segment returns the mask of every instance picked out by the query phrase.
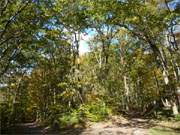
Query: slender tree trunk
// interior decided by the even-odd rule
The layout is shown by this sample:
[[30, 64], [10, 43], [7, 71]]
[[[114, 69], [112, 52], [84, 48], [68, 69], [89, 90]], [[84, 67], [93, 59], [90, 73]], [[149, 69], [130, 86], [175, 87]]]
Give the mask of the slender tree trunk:
[[53, 102], [55, 106], [56, 103], [56, 89], [54, 87], [53, 92]]
[[126, 110], [129, 111], [129, 92], [130, 94], [129, 87], [127, 81], [127, 76], [126, 75], [122, 78], [124, 78], [124, 86], [126, 99]]
[[178, 115], [179, 114], [178, 109], [178, 107], [175, 101], [173, 102], [172, 103], [172, 107], [173, 115]]

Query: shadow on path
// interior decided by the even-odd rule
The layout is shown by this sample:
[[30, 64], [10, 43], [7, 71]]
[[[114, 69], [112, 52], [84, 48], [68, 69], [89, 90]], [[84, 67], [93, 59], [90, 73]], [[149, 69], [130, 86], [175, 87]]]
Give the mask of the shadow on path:
[[37, 123], [33, 122], [34, 123], [27, 123], [17, 124], [16, 126], [9, 128], [5, 130], [2, 130], [0, 133], [0, 135], [79, 135], [83, 132], [84, 128], [76, 128], [60, 129], [59, 131], [55, 131], [55, 130], [49, 128], [45, 128], [41, 126], [40, 127]]
[[14, 135], [40, 135], [53, 134], [57, 134], [53, 132], [49, 133], [48, 134], [48, 130], [47, 132], [43, 127], [39, 126], [34, 122], [32, 123], [26, 123], [18, 124], [15, 126], [5, 130], [1, 131], [1, 134], [4, 135], [9, 135], [7, 134]]

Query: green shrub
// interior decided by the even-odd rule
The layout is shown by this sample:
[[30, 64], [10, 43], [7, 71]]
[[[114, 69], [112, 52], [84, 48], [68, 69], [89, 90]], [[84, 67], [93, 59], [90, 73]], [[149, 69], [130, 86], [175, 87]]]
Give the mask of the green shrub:
[[179, 114], [175, 116], [175, 120], [178, 121], [180, 121], [180, 114]]
[[81, 115], [81, 118], [84, 118], [90, 121], [91, 121], [95, 122], [100, 121], [107, 117], [111, 112], [111, 110], [106, 106], [104, 102], [97, 102], [97, 103], [85, 104], [80, 106], [79, 110], [78, 110]]
[[98, 103], [83, 104], [77, 109], [75, 109], [68, 113], [63, 114], [59, 119], [59, 120], [61, 127], [70, 126], [77, 124], [83, 123], [87, 121], [95, 122], [100, 121], [104, 119], [109, 115], [111, 114], [111, 110], [106, 106], [104, 102], [96, 102]]
[[62, 127], [71, 126], [79, 123], [79, 119], [78, 114], [75, 109], [73, 112], [64, 114], [64, 115], [59, 118], [60, 126]]
[[11, 107], [7, 104], [6, 103], [2, 103], [1, 105], [0, 103], [0, 125], [1, 129], [7, 128], [7, 127], [11, 126], [11, 124], [15, 121], [11, 121], [12, 115], [12, 111]]

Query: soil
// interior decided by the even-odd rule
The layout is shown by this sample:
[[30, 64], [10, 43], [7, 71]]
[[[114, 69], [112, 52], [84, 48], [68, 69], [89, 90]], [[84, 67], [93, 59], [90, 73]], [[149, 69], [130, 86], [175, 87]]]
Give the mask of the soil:
[[112, 118], [103, 122], [92, 123], [88, 123], [85, 128], [81, 127], [76, 127], [64, 129], [60, 129], [59, 131], [55, 131], [48, 128], [45, 128], [40, 126], [36, 123], [28, 123], [16, 124], [18, 125], [8, 130], [3, 132], [2, 134], [24, 135], [28, 134], [29, 135], [148, 135], [148, 129], [152, 127], [153, 126], [150, 121], [151, 120], [145, 119], [137, 119], [139, 118], [126, 119], [121, 117], [115, 116], [112, 117]]

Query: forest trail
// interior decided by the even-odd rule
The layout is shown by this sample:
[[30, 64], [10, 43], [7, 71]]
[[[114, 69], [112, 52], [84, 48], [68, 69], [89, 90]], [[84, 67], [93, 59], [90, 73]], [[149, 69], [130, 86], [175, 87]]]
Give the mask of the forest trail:
[[[78, 129], [80, 130], [77, 133], [77, 135], [149, 135], [148, 130], [150, 128], [154, 125], [150, 124], [149, 120], [145, 119], [137, 119], [137, 118], [126, 120], [128, 119], [124, 119], [117, 117], [116, 117], [111, 120], [106, 121], [102, 122], [94, 123], [90, 124], [89, 127], [83, 130]], [[63, 133], [61, 134], [64, 135], [74, 135], [75, 131], [73, 128], [70, 132], [70, 130]]]
[[18, 124], [14, 127], [11, 128], [7, 130], [2, 132], [2, 135], [10, 135], [8, 134], [15, 135], [42, 135], [46, 134], [46, 129], [45, 129], [37, 124], [38, 123], [33, 122], [31, 123], [24, 123]]
[[13, 128], [9, 130], [8, 129], [8, 134], [19, 135], [27, 135], [25, 134], [32, 135], [148, 135], [148, 130], [151, 126], [151, 124], [149, 124], [149, 121], [145, 119], [134, 119], [126, 120], [128, 119], [119, 120], [118, 118], [114, 118], [114, 119], [102, 122], [92, 123], [86, 128], [77, 128], [79, 127], [74, 128], [62, 129], [59, 131], [53, 131], [39, 126], [35, 123], [26, 123], [20, 124]]

